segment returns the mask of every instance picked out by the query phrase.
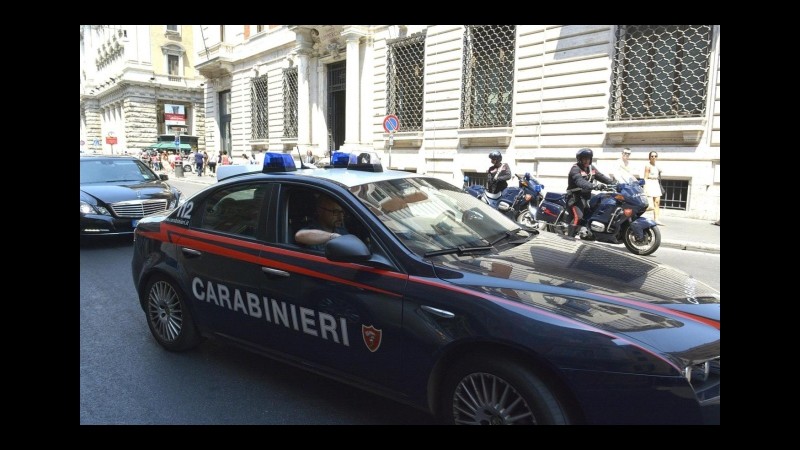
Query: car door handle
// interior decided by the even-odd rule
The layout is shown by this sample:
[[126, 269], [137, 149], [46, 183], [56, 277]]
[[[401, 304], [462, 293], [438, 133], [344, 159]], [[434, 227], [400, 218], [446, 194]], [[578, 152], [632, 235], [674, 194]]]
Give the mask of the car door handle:
[[267, 274], [270, 275], [284, 277], [289, 277], [290, 275], [288, 272], [280, 270], [267, 267], [262, 267], [262, 271]]
[[203, 255], [200, 251], [189, 248], [181, 248], [182, 252], [187, 256], [192, 257], [197, 257]]
[[444, 310], [425, 305], [420, 305], [423, 310], [440, 317], [448, 319], [451, 319], [455, 317], [455, 314], [449, 311]]

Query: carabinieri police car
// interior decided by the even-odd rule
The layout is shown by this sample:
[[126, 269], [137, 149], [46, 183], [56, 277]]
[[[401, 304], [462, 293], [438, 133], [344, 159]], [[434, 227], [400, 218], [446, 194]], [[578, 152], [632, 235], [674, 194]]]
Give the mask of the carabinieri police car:
[[[148, 326], [159, 344], [170, 351], [186, 351], [212, 337], [427, 410], [450, 424], [676, 424], [719, 423], [720, 385], [720, 293], [680, 271], [599, 244], [524, 228], [446, 181], [417, 174], [383, 170], [376, 154], [334, 154], [331, 168], [297, 168], [290, 154], [266, 153], [262, 172], [234, 175], [194, 195], [176, 209], [142, 219], [136, 229], [131, 271]], [[339, 204], [348, 234], [331, 234], [322, 251], [308, 248], [295, 241], [295, 232], [317, 222], [322, 214], [341, 212], [319, 207], [318, 198], [325, 195]]]

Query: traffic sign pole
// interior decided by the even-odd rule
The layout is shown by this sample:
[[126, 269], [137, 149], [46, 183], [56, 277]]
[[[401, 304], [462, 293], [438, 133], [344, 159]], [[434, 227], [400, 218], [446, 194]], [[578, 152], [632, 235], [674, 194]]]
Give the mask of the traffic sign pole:
[[389, 143], [388, 154], [388, 161], [387, 168], [391, 168], [391, 150], [393, 145], [394, 139], [394, 133], [399, 130], [400, 123], [398, 118], [395, 114], [391, 114], [384, 117], [383, 124], [384, 130], [389, 134], [389, 138], [388, 145]]

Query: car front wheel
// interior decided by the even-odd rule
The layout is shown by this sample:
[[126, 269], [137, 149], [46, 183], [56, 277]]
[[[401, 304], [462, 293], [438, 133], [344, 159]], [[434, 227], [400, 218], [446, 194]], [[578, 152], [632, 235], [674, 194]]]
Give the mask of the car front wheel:
[[161, 346], [170, 351], [183, 351], [188, 350], [198, 345], [201, 339], [197, 331], [190, 312], [187, 307], [185, 297], [172, 280], [162, 275], [156, 275], [148, 284], [145, 294], [145, 311], [148, 325], [152, 334]]
[[568, 415], [554, 392], [543, 380], [527, 367], [504, 358], [485, 356], [481, 357], [470, 357], [459, 362], [449, 371], [444, 384], [441, 413], [444, 423], [462, 425], [560, 425], [569, 424]]

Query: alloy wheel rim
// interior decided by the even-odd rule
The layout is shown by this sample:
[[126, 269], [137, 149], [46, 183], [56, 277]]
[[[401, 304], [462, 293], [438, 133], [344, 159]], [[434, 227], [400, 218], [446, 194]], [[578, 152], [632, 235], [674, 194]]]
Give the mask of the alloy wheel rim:
[[174, 289], [167, 282], [159, 281], [153, 285], [149, 293], [148, 300], [148, 313], [150, 322], [158, 336], [165, 341], [169, 342], [173, 342], [179, 338], [182, 329], [183, 313], [178, 296]]
[[628, 232], [630, 236], [630, 241], [634, 247], [642, 251], [648, 250], [652, 245], [654, 239], [654, 235], [651, 229], [644, 230], [642, 239], [637, 239], [635, 235], [632, 230], [628, 229], [627, 233]]
[[525, 400], [514, 387], [500, 377], [487, 373], [473, 373], [462, 379], [456, 387], [453, 400], [453, 414], [456, 424], [471, 425], [501, 425], [524, 424], [529, 425], [537, 423], [535, 416]]

